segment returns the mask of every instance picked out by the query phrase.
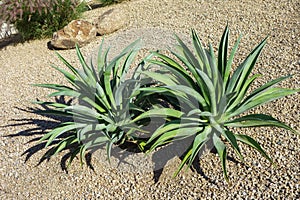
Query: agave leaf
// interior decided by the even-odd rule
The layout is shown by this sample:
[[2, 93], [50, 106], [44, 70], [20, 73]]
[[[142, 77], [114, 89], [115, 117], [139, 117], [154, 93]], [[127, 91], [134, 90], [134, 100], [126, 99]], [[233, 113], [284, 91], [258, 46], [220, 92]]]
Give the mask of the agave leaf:
[[244, 162], [243, 156], [242, 155], [240, 151], [240, 149], [237, 143], [236, 137], [235, 136], [231, 131], [227, 130], [225, 130], [222, 134], [231, 145], [235, 151], [236, 153], [239, 157], [242, 162]]
[[266, 91], [273, 86], [287, 79], [292, 77], [292, 75], [287, 75], [289, 76], [284, 76], [273, 80], [256, 89], [248, 96], [247, 97], [244, 101], [245, 102], [251, 101], [252, 99]]
[[257, 96], [254, 97], [250, 100], [245, 101], [240, 104], [237, 109], [232, 112], [232, 113], [228, 115], [228, 118], [230, 118], [234, 116], [236, 116], [248, 110], [264, 104], [271, 101], [290, 95], [300, 91], [300, 89], [296, 89], [278, 88], [271, 88]]
[[175, 130], [186, 127], [192, 128], [193, 126], [194, 128], [199, 127], [199, 123], [192, 122], [188, 123], [181, 123], [181, 120], [173, 120], [171, 121], [166, 123], [162, 125], [158, 128], [155, 131], [151, 136], [150, 139], [147, 140], [147, 144], [149, 144], [158, 137], [165, 133], [170, 131]]
[[51, 67], [62, 73], [66, 78], [68, 81], [70, 83], [74, 86], [76, 86], [75, 81], [77, 80], [76, 76], [70, 73], [63, 69], [57, 67], [53, 65], [51, 65]]
[[209, 62], [202, 44], [195, 30], [193, 28], [192, 31], [192, 37], [193, 45], [196, 51], [198, 58], [197, 63], [200, 63], [199, 66], [194, 64], [193, 66], [194, 66], [200, 70], [203, 71], [208, 74], [208, 76], [212, 77], [211, 70], [210, 65], [209, 67]]
[[186, 138], [194, 135], [203, 130], [203, 128], [201, 127], [186, 127], [178, 129], [177, 129], [166, 132], [162, 134], [161, 135], [151, 146], [149, 151], [152, 151], [159, 146], [171, 142], [169, 141], [174, 141], [180, 139]]
[[84, 101], [96, 109], [101, 113], [106, 112], [106, 110], [104, 106], [103, 107], [95, 102], [95, 101], [85, 96], [86, 97], [83, 97], [80, 99]]
[[256, 78], [260, 76], [260, 75], [256, 74], [258, 75], [255, 75], [248, 79], [245, 83], [243, 87], [238, 94], [237, 92], [235, 96], [235, 98], [230, 100], [229, 102], [228, 100], [227, 110], [225, 111], [229, 112], [233, 109], [239, 104], [241, 103], [244, 98], [246, 93], [250, 86]]
[[273, 163], [272, 159], [271, 159], [258, 143], [258, 142], [254, 140], [254, 139], [249, 136], [240, 134], [235, 134], [235, 136], [237, 140], [242, 142], [250, 146], [255, 149], [264, 157], [272, 163]]
[[190, 157], [192, 153], [192, 149], [193, 150], [191, 146], [192, 146], [192, 145], [188, 148], [188, 152], [186, 153], [184, 158], [182, 159], [181, 163], [178, 168], [173, 175], [173, 177], [176, 177], [178, 174], [182, 169], [187, 162]]
[[209, 102], [206, 101], [206, 103], [210, 105], [211, 112], [215, 115], [217, 114], [217, 107], [216, 92], [215, 88], [212, 82], [208, 76], [203, 72], [199, 70], [197, 70], [198, 73], [201, 77], [204, 82], [207, 89], [209, 93]]
[[[63, 125], [54, 129], [42, 137], [39, 141], [48, 140], [45, 146], [46, 147], [48, 147], [53, 141], [55, 139], [60, 136], [60, 135], [69, 131], [71, 131], [75, 129], [80, 128], [84, 126], [84, 124], [74, 123], [67, 125]], [[64, 122], [63, 124], [65, 124]]]
[[81, 115], [83, 115], [89, 117], [93, 119], [98, 119], [100, 115], [99, 113], [92, 109], [87, 107], [88, 106], [78, 105], [71, 105], [73, 106], [69, 106], [64, 110], [69, 111], [75, 114], [75, 113]]
[[110, 141], [106, 143], [107, 157], [109, 164], [111, 164], [111, 161], [110, 163], [111, 159], [111, 153], [113, 142], [114, 141]]
[[86, 145], [82, 145], [80, 148], [79, 152], [80, 164], [83, 165], [84, 161], [83, 163], [83, 158], [85, 158], [85, 155], [87, 147]]
[[54, 151], [53, 155], [56, 155], [64, 149], [70, 145], [75, 143], [79, 141], [78, 140], [75, 135], [72, 135], [64, 139], [58, 144], [57, 144], [55, 152]]
[[224, 79], [226, 72], [227, 57], [228, 49], [229, 32], [228, 25], [227, 25], [224, 31], [220, 41], [218, 52], [218, 69], [222, 76], [224, 81]]
[[170, 74], [163, 74], [155, 72], [147, 71], [141, 71], [138, 73], [144, 74], [151, 78], [164, 84], [168, 86], [177, 85], [178, 83], [174, 77]]
[[198, 154], [199, 152], [208, 140], [208, 135], [211, 133], [212, 129], [210, 126], [206, 126], [203, 131], [197, 134], [194, 140], [192, 150], [191, 157], [190, 155], [188, 166], [189, 167], [191, 166], [195, 158]]
[[[183, 56], [178, 53], [177, 53], [174, 51], [170, 50], [172, 54], [178, 58], [187, 68], [192, 74], [194, 78], [195, 78], [198, 83], [201, 83], [201, 80], [197, 75], [196, 69], [194, 65], [191, 64], [193, 63], [191, 63]], [[202, 85], [200, 84], [199, 84], [200, 86]]]
[[186, 85], [190, 87], [194, 87], [194, 82], [192, 78], [190, 76], [186, 71], [185, 69], [179, 69], [173, 65], [171, 61], [167, 62], [167, 61], [164, 62], [155, 60], [151, 60], [149, 61], [151, 64], [158, 65], [167, 69], [176, 76], [177, 81], [179, 84]]
[[179, 118], [184, 114], [180, 111], [175, 110], [168, 108], [163, 108], [159, 109], [153, 109], [143, 113], [131, 121], [131, 123], [133, 123], [146, 118], [153, 117], [172, 117]]
[[[187, 72], [181, 65], [171, 58], [169, 58], [169, 57], [157, 52], [150, 52], [155, 56], [156, 56], [165, 62], [165, 63], [162, 62], [157, 62], [159, 63], [165, 64], [166, 63], [167, 63], [169, 67], [170, 66], [174, 69], [175, 69], [186, 76], [190, 76], [189, 75]], [[150, 62], [156, 62], [153, 64], [156, 64], [157, 60], [150, 60]]]
[[198, 61], [195, 57], [191, 51], [179, 37], [175, 34], [175, 37], [183, 51], [183, 54], [188, 61], [190, 63], [195, 67], [199, 69], [201, 69], [200, 65]]
[[[120, 77], [120, 81], [123, 82], [124, 82], [128, 71], [133, 61], [136, 56], [138, 51], [137, 50], [136, 48], [132, 50], [128, 55], [125, 60], [124, 64], [120, 68], [118, 72], [117, 77]], [[119, 84], [118, 82], [117, 84]]]
[[61, 90], [63, 91], [54, 92], [48, 95], [48, 97], [63, 96], [75, 97], [79, 97], [80, 95], [80, 93], [76, 91], [72, 90]]
[[249, 55], [245, 60], [237, 69], [234, 73], [232, 77], [229, 82], [228, 88], [227, 89], [227, 93], [234, 92], [239, 92], [240, 90], [243, 86], [251, 72], [253, 68], [256, 63], [259, 56], [263, 48], [266, 43], [266, 39], [268, 38], [265, 38]]
[[63, 110], [54, 110], [50, 109], [52, 110], [40, 110], [34, 111], [36, 114], [47, 115], [61, 116], [66, 117], [72, 117], [72, 114], [64, 112]]
[[224, 92], [223, 91], [223, 80], [221, 75], [218, 69], [214, 52], [213, 48], [211, 44], [209, 44], [209, 51], [207, 51], [207, 57], [209, 61], [210, 66], [212, 74], [212, 77], [210, 78], [213, 83], [215, 90], [215, 91], [217, 102], [221, 102], [220, 101], [222, 97]]
[[[166, 86], [165, 88], [171, 89], [171, 91], [176, 91], [175, 95], [181, 96], [183, 95], [178, 93], [178, 92], [182, 92], [189, 95], [197, 100], [200, 104], [201, 105], [205, 107], [203, 108], [207, 108], [208, 106], [207, 102], [205, 100], [201, 95], [201, 94], [192, 88], [191, 88], [187, 86], [182, 85], [178, 85], [174, 86]], [[194, 107], [198, 107], [198, 105], [194, 105]]]
[[[66, 60], [57, 52], [55, 52], [59, 59], [72, 71], [74, 75], [71, 75], [73, 76], [75, 75], [76, 77], [80, 77], [78, 73], [78, 70], [76, 69]], [[63, 70], [64, 72], [64, 70], [61, 69], [54, 66], [53, 67], [55, 68], [59, 70], [59, 71], [62, 70], [62, 71], [61, 72], [64, 74], [66, 74], [62, 72]], [[67, 74], [69, 74], [68, 72]]]
[[232, 64], [233, 62], [234, 56], [236, 52], [241, 39], [241, 35], [240, 35], [235, 44], [232, 50], [229, 58], [227, 62], [223, 77], [223, 91], [225, 92], [229, 82], [228, 82], [230, 79], [230, 72], [232, 68]]
[[59, 91], [64, 90], [73, 90], [73, 88], [66, 86], [58, 84], [32, 84], [32, 86], [34, 86], [46, 88], [57, 90]]
[[100, 135], [95, 138], [94, 138], [88, 142], [84, 144], [86, 144], [90, 150], [91, 147], [92, 148], [98, 148], [102, 145], [106, 144], [106, 143], [110, 142], [110, 138], [108, 137], [107, 136], [104, 132], [101, 133], [104, 135], [100, 136]]
[[222, 165], [224, 176], [225, 179], [228, 183], [229, 181], [227, 173], [226, 165], [227, 155], [226, 147], [225, 145], [221, 140], [216, 134], [215, 132], [213, 135], [213, 141], [214, 145], [216, 148], [220, 158]]
[[297, 132], [289, 126], [283, 123], [268, 115], [262, 114], [251, 114], [246, 116], [245, 116], [229, 121], [225, 123], [225, 126], [232, 127], [247, 127], [266, 126], [274, 126], [278, 127], [283, 128], [297, 134]]
[[[96, 76], [97, 78], [97, 75], [93, 73], [93, 72], [90, 67], [89, 67], [85, 61], [85, 60], [80, 50], [78, 45], [76, 45], [76, 51], [77, 57], [78, 57], [85, 74], [87, 79], [83, 79], [87, 82], [91, 82], [92, 85], [95, 85], [97, 81]], [[82, 75], [81, 77], [83, 77]]]
[[84, 141], [89, 140], [87, 132], [88, 133], [90, 134], [102, 132], [106, 127], [106, 125], [104, 124], [100, 124], [100, 123], [98, 124], [88, 124], [84, 127], [78, 131], [77, 132], [77, 137], [79, 141]]

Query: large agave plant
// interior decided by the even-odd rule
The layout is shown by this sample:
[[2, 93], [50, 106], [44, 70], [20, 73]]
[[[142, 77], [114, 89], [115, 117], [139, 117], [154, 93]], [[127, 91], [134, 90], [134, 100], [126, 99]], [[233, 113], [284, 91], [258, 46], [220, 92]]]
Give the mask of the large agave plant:
[[[110, 61], [108, 61], [108, 50], [102, 51], [103, 41], [100, 47], [96, 67], [92, 62], [88, 65], [85, 60], [78, 47], [75, 48], [81, 65], [81, 69], [75, 68], [59, 54], [56, 54], [69, 70], [69, 71], [54, 66], [52, 67], [62, 73], [68, 81], [70, 86], [55, 84], [37, 84], [36, 86], [57, 90], [50, 94], [49, 97], [60, 96], [66, 96], [76, 99], [77, 103], [73, 105], [69, 105], [65, 103], [53, 102], [43, 102], [39, 101], [34, 103], [45, 105], [52, 109], [42, 111], [43, 113], [58, 116], [63, 116], [71, 118], [71, 121], [62, 123], [41, 138], [41, 142], [46, 142], [46, 147], [52, 144], [52, 149], [47, 156], [52, 156], [76, 143], [77, 148], [72, 151], [69, 163], [71, 163], [75, 156], [79, 154], [81, 163], [87, 149], [106, 146], [108, 159], [110, 158], [113, 143], [118, 145], [135, 139], [131, 136], [138, 128], [133, 121], [136, 116], [134, 110], [140, 110], [133, 105], [134, 96], [132, 96], [139, 87], [138, 77], [134, 74], [130, 77], [127, 73], [137, 53], [137, 49], [138, 40], [123, 50], [121, 53]], [[67, 134], [67, 137], [60, 137]]]
[[150, 152], [160, 146], [167, 144], [176, 140], [181, 140], [192, 136], [193, 142], [186, 151], [179, 167], [173, 176], [176, 176], [186, 163], [189, 168], [201, 149], [202, 150], [206, 144], [210, 144], [216, 149], [221, 161], [225, 179], [228, 181], [226, 166], [227, 154], [227, 148], [229, 144], [242, 161], [244, 160], [239, 147], [238, 142], [242, 142], [258, 151], [268, 160], [273, 162], [256, 140], [247, 135], [239, 134], [232, 132], [232, 127], [241, 127], [274, 126], [286, 129], [296, 133], [292, 128], [268, 115], [262, 114], [242, 114], [256, 107], [279, 98], [296, 93], [300, 89], [289, 89], [272, 87], [276, 84], [290, 77], [286, 76], [271, 81], [248, 93], [247, 93], [251, 85], [259, 75], [252, 75], [251, 72], [266, 42], [266, 38], [258, 45], [236, 69], [231, 75], [233, 59], [238, 47], [241, 37], [239, 37], [228, 58], [229, 51], [228, 49], [229, 31], [227, 26], [220, 41], [217, 58], [211, 45], [209, 45], [209, 49], [205, 49], [201, 43], [196, 32], [192, 29], [192, 42], [194, 49], [194, 53], [180, 38], [176, 36], [179, 45], [177, 51], [170, 50], [174, 57], [174, 59], [158, 52], [152, 52], [157, 59], [150, 59], [150, 63], [161, 66], [161, 68], [167, 69], [170, 73], [154, 72], [147, 71], [141, 72], [157, 81], [157, 87], [147, 88], [140, 89], [149, 94], [157, 93], [165, 95], [171, 105], [173, 105], [177, 112], [165, 112], [170, 120], [159, 127], [145, 144], [141, 144], [143, 148], [149, 148]]

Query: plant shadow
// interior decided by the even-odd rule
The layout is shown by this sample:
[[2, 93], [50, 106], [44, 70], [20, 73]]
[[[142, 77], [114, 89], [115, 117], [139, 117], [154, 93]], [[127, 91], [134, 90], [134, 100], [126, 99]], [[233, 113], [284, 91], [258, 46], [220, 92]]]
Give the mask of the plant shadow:
[[0, 41], [0, 50], [4, 49], [8, 46], [12, 45], [14, 46], [18, 44], [23, 42], [22, 37], [20, 34], [11, 34], [13, 35], [5, 36], [3, 37], [5, 38], [1, 38]]
[[[34, 113], [37, 117], [35, 118], [26, 118], [14, 120], [13, 119], [14, 123], [7, 125], [1, 127], [33, 126], [33, 128], [29, 128], [16, 133], [5, 136], [3, 137], [18, 137], [24, 136], [26, 137], [33, 136], [35, 137], [26, 143], [37, 143], [26, 150], [22, 154], [22, 156], [25, 156], [25, 163], [34, 155], [39, 152], [45, 149], [46, 142], [37, 142], [52, 129], [58, 126], [62, 123], [71, 121], [73, 119], [66, 117], [55, 116], [50, 114], [46, 114], [41, 111], [52, 110], [46, 105], [40, 105], [39, 108], [28, 107], [25, 109], [16, 107], [19, 111], [30, 113]], [[73, 149], [78, 148], [79, 144], [74, 144], [63, 150], [65, 154], [62, 157], [60, 163], [61, 169], [67, 173], [68, 163], [67, 161], [71, 158]], [[39, 165], [45, 161], [49, 161], [52, 153], [55, 149], [55, 145], [60, 141], [54, 141], [49, 147], [40, 159], [36, 166]], [[62, 103], [67, 105], [71, 105], [73, 99], [66, 100], [64, 96], [62, 96], [55, 98], [55, 103]], [[85, 158], [88, 168], [94, 169], [91, 163], [91, 155], [88, 153]], [[58, 137], [59, 139], [63, 139], [71, 135], [69, 133], [65, 133]], [[38, 117], [42, 117], [46, 119], [39, 119]]]
[[[170, 160], [174, 159], [176, 157], [183, 161], [185, 154], [186, 156], [187, 150], [192, 143], [194, 138], [190, 137], [183, 140], [174, 142], [160, 149], [154, 153], [152, 159], [155, 164], [155, 167], [153, 177], [154, 182], [157, 183], [159, 180], [161, 176], [164, 169]], [[200, 162], [201, 164], [200, 158], [206, 153], [211, 153], [216, 154], [217, 152], [213, 144], [207, 144], [199, 151], [198, 156], [196, 156], [193, 162], [190, 167], [190, 171], [198, 173], [201, 176], [207, 181], [212, 184], [217, 185], [216, 181], [208, 177], [204, 172], [201, 167]], [[232, 157], [228, 155], [227, 160], [236, 164], [240, 164], [244, 167], [249, 168], [246, 164], [240, 162], [233, 157]], [[186, 164], [183, 168], [187, 166]]]

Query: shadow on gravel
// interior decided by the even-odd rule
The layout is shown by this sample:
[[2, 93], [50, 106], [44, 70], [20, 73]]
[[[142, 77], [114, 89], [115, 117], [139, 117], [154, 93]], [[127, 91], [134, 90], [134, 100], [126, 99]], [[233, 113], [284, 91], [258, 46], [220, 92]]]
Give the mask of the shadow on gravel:
[[17, 44], [22, 42], [22, 40], [21, 35], [17, 34], [12, 34], [14, 35], [6, 36], [5, 38], [1, 38], [0, 41], [0, 50], [5, 49], [7, 46], [12, 45], [17, 45]]
[[[56, 127], [62, 123], [67, 122], [72, 120], [71, 118], [63, 117], [59, 117], [47, 114], [42, 113], [41, 111], [50, 110], [48, 106], [44, 105], [41, 105], [41, 108], [29, 108], [25, 109], [16, 107], [21, 111], [29, 113], [33, 113], [37, 116], [47, 117], [49, 119], [27, 118], [14, 120], [15, 123], [7, 125], [1, 127], [13, 127], [20, 126], [33, 125], [34, 128], [30, 128], [26, 129], [14, 134], [7, 135], [6, 137], [32, 136], [37, 136], [26, 143], [38, 142], [38, 143], [28, 149], [22, 153], [22, 157], [26, 155], [25, 163], [35, 154], [39, 152], [45, 148], [46, 142], [39, 143], [38, 141], [50, 130]], [[68, 172], [67, 169], [68, 165], [67, 161], [71, 158], [71, 152], [80, 145], [73, 145], [63, 151], [68, 151], [61, 159], [61, 163], [60, 163], [62, 170]], [[52, 146], [56, 144], [60, 141], [57, 141], [48, 146], [52, 147], [46, 151], [40, 159], [37, 166], [47, 160], [49, 162], [51, 153], [56, 149]], [[71, 105], [72, 100], [66, 101], [64, 97], [54, 99], [58, 103], [63, 103]], [[87, 154], [85, 159], [87, 164], [92, 170], [94, 169], [91, 163], [91, 155]], [[67, 133], [68, 134], [63, 134], [58, 138], [66, 138], [71, 134]]]
[[[43, 113], [40, 111], [51, 110], [48, 106], [40, 104], [41, 108], [29, 108], [25, 109], [21, 108], [16, 108], [24, 112], [36, 114], [37, 118], [27, 118], [14, 120], [15, 123], [1, 127], [14, 127], [31, 125], [34, 127], [21, 131], [17, 133], [8, 135], [3, 137], [14, 137], [27, 136], [29, 137], [36, 136], [27, 143], [35, 143], [35, 145], [27, 149], [21, 156], [25, 156], [25, 163], [35, 154], [45, 149], [46, 142], [38, 142], [47, 132], [65, 122], [72, 121], [73, 118], [59, 117]], [[175, 142], [153, 153], [151, 159], [154, 164], [153, 175], [153, 179], [156, 184], [159, 181], [163, 171], [167, 165], [169, 161], [175, 157], [179, 157], [181, 161], [184, 159], [185, 151], [192, 142], [192, 138], [188, 138], [179, 142]], [[120, 163], [124, 163], [128, 165], [132, 165], [126, 162], [126, 158], [133, 153], [141, 153], [141, 150], [133, 143], [128, 142], [117, 146], [116, 150], [112, 151], [112, 157], [118, 158], [118, 167]], [[62, 151], [66, 154], [62, 156], [60, 164], [62, 170], [68, 173], [69, 160], [72, 159], [72, 152], [79, 147], [79, 143], [74, 145]], [[204, 150], [199, 153], [192, 164], [191, 170], [201, 175], [204, 179], [213, 184], [216, 184], [214, 180], [210, 179], [201, 169], [199, 157], [203, 154]], [[43, 155], [36, 166], [40, 165], [43, 161], [49, 161], [53, 152], [55, 149], [54, 145], [61, 141], [57, 141], [52, 143], [47, 151]], [[92, 149], [86, 154], [85, 159], [87, 166], [94, 171], [94, 168], [91, 161], [93, 153], [102, 147], [97, 147], [96, 149]], [[63, 96], [55, 99], [56, 102], [71, 105], [72, 100], [66, 101]], [[70, 133], [60, 135], [60, 139], [70, 136]], [[239, 164], [234, 158], [228, 157], [228, 160]], [[38, 119], [38, 116], [47, 117], [46, 119]], [[214, 153], [215, 149], [212, 149], [211, 152]]]

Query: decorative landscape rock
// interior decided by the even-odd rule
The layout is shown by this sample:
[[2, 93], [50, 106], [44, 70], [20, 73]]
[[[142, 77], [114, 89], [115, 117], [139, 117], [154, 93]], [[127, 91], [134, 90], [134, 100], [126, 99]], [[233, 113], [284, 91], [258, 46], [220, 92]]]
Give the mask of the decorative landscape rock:
[[118, 30], [125, 26], [126, 22], [128, 21], [128, 17], [124, 11], [120, 9], [110, 9], [97, 18], [93, 23], [97, 29], [97, 33], [100, 35], [104, 35], [109, 34]]
[[66, 26], [62, 29], [58, 31], [53, 34], [53, 37], [50, 43], [52, 47], [60, 49], [70, 49], [74, 48], [77, 43], [80, 47], [88, 43], [93, 39], [95, 38], [97, 33], [96, 29], [90, 22], [83, 20], [73, 20]]

